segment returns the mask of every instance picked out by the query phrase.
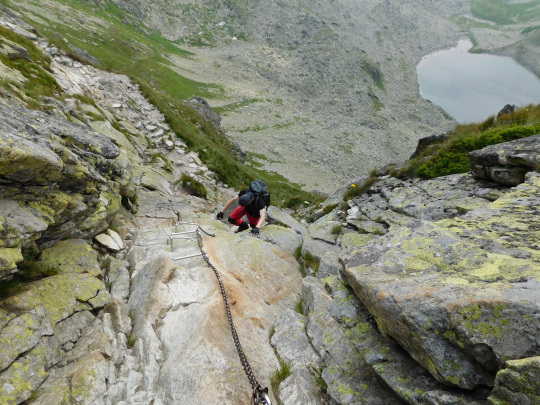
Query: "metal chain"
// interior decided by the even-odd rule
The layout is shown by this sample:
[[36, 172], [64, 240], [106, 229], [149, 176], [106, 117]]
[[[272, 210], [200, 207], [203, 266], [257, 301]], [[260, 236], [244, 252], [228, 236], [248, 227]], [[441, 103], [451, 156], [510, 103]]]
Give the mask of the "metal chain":
[[253, 391], [251, 403], [255, 405], [261, 404], [266, 405], [272, 405], [268, 396], [268, 388], [262, 388], [258, 382], [246, 357], [244, 353], [234, 325], [227, 295], [222, 281], [218, 271], [215, 266], [211, 263], [209, 258], [203, 249], [202, 242], [202, 238], [198, 227], [196, 233], [199, 246], [202, 256], [214, 272], [219, 284], [225, 304], [227, 316], [234, 342], [237, 351], [245, 373], [252, 387]]

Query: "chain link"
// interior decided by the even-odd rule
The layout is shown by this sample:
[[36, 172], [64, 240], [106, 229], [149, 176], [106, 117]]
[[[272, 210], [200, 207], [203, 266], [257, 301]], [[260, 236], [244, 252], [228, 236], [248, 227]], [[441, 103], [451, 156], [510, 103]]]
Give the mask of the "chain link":
[[270, 400], [267, 394], [269, 389], [265, 388], [262, 388], [258, 382], [247, 359], [243, 350], [233, 321], [228, 299], [224, 286], [219, 273], [215, 266], [210, 261], [209, 257], [203, 249], [202, 242], [202, 238], [198, 227], [196, 233], [199, 246], [202, 256], [210, 267], [211, 267], [218, 281], [225, 305], [228, 320], [235, 346], [245, 373], [252, 387], [253, 391], [251, 403], [255, 405], [261, 404], [266, 405], [271, 405]]

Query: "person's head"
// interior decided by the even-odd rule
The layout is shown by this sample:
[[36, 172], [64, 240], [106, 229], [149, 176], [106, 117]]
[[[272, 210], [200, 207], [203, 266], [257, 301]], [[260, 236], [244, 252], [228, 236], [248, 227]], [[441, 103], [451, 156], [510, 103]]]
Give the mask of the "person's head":
[[239, 198], [238, 202], [240, 206], [245, 207], [252, 201], [254, 197], [253, 193], [249, 192], [247, 192]]

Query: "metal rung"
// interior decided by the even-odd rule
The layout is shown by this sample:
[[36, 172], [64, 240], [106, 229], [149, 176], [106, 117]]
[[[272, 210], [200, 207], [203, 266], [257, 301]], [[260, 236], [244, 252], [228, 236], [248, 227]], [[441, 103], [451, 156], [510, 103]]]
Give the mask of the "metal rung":
[[179, 235], [186, 234], [194, 233], [198, 230], [196, 229], [192, 231], [178, 232], [173, 233], [169, 236]]
[[[171, 244], [171, 251], [173, 248], [173, 241], [174, 239], [187, 240], [195, 240], [191, 237], [187, 237], [175, 236], [180, 234], [173, 234], [167, 237], [167, 245]], [[173, 237], [174, 236], [176, 237]]]
[[180, 257], [172, 259], [175, 260], [179, 260], [184, 259], [191, 258], [199, 256], [202, 256], [202, 253], [198, 253], [196, 254]]

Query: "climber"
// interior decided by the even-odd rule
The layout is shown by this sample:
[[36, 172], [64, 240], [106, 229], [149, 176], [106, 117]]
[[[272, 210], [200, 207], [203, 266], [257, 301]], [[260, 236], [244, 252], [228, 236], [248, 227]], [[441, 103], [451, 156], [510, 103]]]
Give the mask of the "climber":
[[[247, 229], [251, 226], [251, 232], [254, 237], [259, 237], [259, 228], [264, 224], [266, 217], [266, 210], [270, 203], [270, 195], [266, 183], [261, 180], [256, 180], [251, 183], [249, 188], [240, 192], [239, 194], [228, 201], [223, 208], [216, 216], [217, 219], [222, 219], [225, 211], [238, 200], [239, 206], [231, 214], [228, 219], [231, 224], [239, 226], [235, 232], [241, 232]], [[249, 223], [241, 218], [246, 215]]]

